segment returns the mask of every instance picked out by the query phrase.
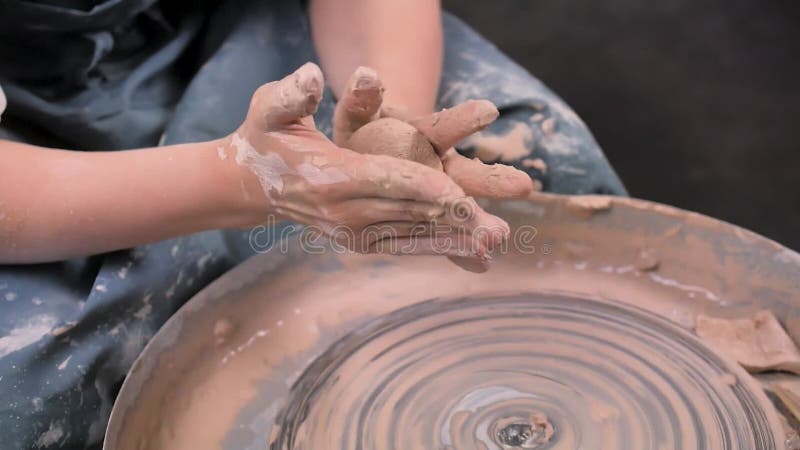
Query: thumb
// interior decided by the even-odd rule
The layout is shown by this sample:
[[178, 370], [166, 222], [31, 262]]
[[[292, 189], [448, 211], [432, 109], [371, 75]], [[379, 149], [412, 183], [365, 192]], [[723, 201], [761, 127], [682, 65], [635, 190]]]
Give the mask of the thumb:
[[350, 78], [340, 100], [338, 101], [334, 112], [333, 123], [333, 141], [340, 146], [344, 146], [356, 130], [377, 118], [381, 106], [384, 88], [377, 74], [374, 70], [364, 67], [359, 67]]
[[253, 96], [247, 118], [254, 121], [265, 130], [275, 130], [304, 117], [314, 114], [321, 100], [324, 83], [323, 75], [319, 67], [313, 63], [306, 63], [291, 74], [280, 80], [266, 84], [257, 89]]

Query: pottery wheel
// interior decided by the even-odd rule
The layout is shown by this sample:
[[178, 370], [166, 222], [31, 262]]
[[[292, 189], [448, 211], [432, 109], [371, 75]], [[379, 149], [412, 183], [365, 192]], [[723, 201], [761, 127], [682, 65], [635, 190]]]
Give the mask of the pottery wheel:
[[[105, 450], [320, 450], [512, 450], [516, 449], [649, 450], [785, 450], [786, 436], [779, 413], [756, 380], [734, 361], [713, 352], [694, 333], [695, 317], [768, 308], [787, 324], [800, 312], [800, 255], [754, 234], [710, 218], [646, 202], [624, 199], [597, 201], [600, 211], [577, 211], [561, 198], [540, 202], [504, 202], [491, 205], [490, 211], [510, 221], [514, 245], [496, 258], [488, 274], [467, 273], [441, 257], [397, 257], [310, 251], [296, 235], [222, 276], [179, 310], [149, 343], [127, 377], [114, 406], [104, 445]], [[799, 329], [787, 329], [797, 339]]]
[[520, 296], [495, 299], [476, 298], [425, 302], [382, 316], [340, 340], [314, 361], [293, 387], [288, 404], [279, 419], [280, 431], [271, 449], [498, 449], [713, 449], [770, 449], [777, 448], [767, 418], [758, 410], [759, 401], [749, 387], [737, 382], [732, 368], [688, 333], [672, 323], [641, 310], [605, 302], [537, 296]]

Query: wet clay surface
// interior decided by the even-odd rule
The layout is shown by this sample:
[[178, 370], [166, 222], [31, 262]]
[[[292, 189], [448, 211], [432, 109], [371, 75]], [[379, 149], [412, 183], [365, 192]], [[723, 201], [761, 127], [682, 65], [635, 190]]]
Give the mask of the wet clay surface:
[[751, 233], [701, 216], [645, 202], [613, 199], [589, 216], [576, 214], [564, 199], [539, 195], [534, 200], [497, 203], [488, 209], [512, 223], [512, 249], [495, 257], [493, 270], [483, 275], [464, 272], [440, 257], [395, 258], [376, 255], [307, 254], [293, 247], [254, 258], [211, 286], [172, 318], [136, 364], [117, 401], [105, 443], [107, 449], [256, 449], [347, 448], [506, 449], [521, 448], [784, 449], [784, 428], [779, 415], [753, 378], [731, 359], [715, 353], [692, 334], [698, 315], [725, 317], [722, 313], [769, 308], [780, 318], [792, 315], [798, 304], [800, 257]]
[[276, 435], [270, 449], [368, 448], [373, 449], [477, 449], [532, 448], [571, 449], [711, 449], [726, 441], [729, 449], [776, 448], [766, 414], [750, 414], [751, 406], [762, 400], [752, 385], [719, 383], [720, 377], [736, 369], [694, 340], [689, 333], [674, 324], [639, 310], [605, 302], [541, 296], [519, 296], [500, 298], [472, 298], [424, 302], [378, 318], [335, 343], [309, 367], [293, 386], [286, 406], [279, 415]]

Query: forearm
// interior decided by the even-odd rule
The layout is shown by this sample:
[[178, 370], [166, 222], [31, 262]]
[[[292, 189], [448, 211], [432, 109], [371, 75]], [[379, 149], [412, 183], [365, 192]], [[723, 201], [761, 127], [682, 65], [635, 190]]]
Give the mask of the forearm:
[[58, 260], [79, 255], [92, 254], [130, 247], [203, 230], [233, 226], [242, 221], [237, 195], [241, 197], [237, 170], [218, 157], [216, 141], [119, 152], [79, 152], [48, 149], [0, 140], [0, 158], [3, 162], [0, 171], [0, 263], [26, 263]]
[[439, 0], [376, 1], [372, 0], [311, 0], [310, 16], [313, 39], [324, 71], [331, 87], [339, 99], [350, 74], [359, 66], [367, 66], [376, 70], [386, 88], [385, 103], [392, 106], [403, 108], [413, 115], [421, 115], [433, 111], [435, 104], [442, 66], [443, 42], [440, 5]]

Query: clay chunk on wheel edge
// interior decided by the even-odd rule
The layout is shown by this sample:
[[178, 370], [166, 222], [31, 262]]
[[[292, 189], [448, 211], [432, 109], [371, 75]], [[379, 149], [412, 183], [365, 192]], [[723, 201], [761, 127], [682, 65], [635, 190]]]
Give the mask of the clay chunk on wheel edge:
[[748, 371], [752, 373], [774, 370], [780, 370], [800, 374], [800, 351], [771, 311], [762, 310], [750, 317], [738, 318], [717, 318], [699, 314], [696, 321], [696, 334], [709, 345], [721, 353], [735, 360]]

